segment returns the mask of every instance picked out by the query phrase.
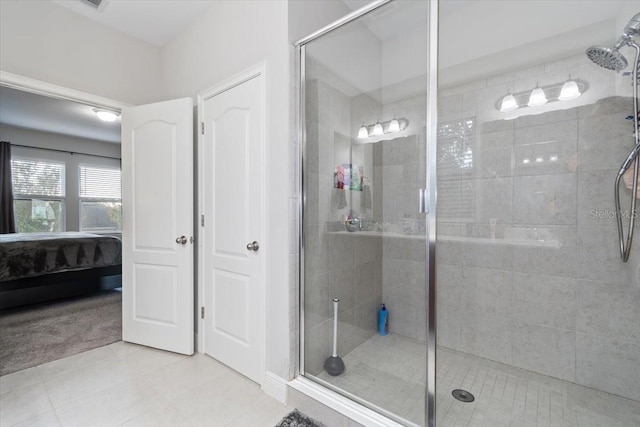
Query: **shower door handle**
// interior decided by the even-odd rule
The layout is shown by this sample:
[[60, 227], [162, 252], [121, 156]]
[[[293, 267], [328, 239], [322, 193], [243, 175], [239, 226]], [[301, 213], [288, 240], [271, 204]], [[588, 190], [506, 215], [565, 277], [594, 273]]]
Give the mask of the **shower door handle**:
[[419, 213], [423, 213], [428, 214], [429, 212], [428, 197], [428, 193], [429, 193], [428, 189], [419, 189]]

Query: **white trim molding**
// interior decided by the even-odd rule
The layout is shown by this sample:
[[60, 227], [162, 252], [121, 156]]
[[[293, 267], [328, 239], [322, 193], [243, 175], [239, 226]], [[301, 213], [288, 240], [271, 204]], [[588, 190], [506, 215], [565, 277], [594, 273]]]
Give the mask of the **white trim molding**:
[[30, 78], [0, 70], [0, 86], [3, 86], [23, 91], [55, 98], [64, 99], [117, 112], [120, 112], [123, 108], [132, 106], [129, 104], [69, 88]]
[[264, 381], [262, 385], [262, 389], [265, 393], [278, 401], [282, 403], [286, 403], [288, 395], [287, 388], [287, 380], [271, 372], [267, 371], [265, 377]]
[[402, 425], [378, 413], [355, 402], [312, 381], [300, 376], [291, 381], [287, 385], [306, 395], [322, 404], [367, 427], [402, 427]]

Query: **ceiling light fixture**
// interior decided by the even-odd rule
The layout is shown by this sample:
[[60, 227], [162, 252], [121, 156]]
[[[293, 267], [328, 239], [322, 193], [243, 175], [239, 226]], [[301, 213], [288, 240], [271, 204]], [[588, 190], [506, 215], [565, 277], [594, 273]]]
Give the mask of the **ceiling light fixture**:
[[107, 110], [99, 109], [95, 108], [97, 109], [93, 109], [94, 112], [100, 120], [107, 122], [112, 122], [116, 120], [119, 116], [119, 114], [113, 111]]

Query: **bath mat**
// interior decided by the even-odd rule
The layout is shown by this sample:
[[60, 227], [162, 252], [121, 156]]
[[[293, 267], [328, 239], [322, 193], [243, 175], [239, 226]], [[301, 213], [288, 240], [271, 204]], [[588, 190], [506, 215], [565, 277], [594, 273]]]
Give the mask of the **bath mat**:
[[295, 409], [283, 418], [275, 427], [324, 427], [324, 424], [316, 421], [301, 413], [296, 409]]

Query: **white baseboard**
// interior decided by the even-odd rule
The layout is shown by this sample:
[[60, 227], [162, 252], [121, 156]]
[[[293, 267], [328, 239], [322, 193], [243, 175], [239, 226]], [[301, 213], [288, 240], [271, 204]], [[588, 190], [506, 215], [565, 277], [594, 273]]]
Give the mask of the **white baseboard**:
[[271, 372], [267, 372], [265, 376], [264, 381], [262, 385], [262, 390], [268, 395], [280, 402], [286, 403], [287, 399], [287, 381]]

